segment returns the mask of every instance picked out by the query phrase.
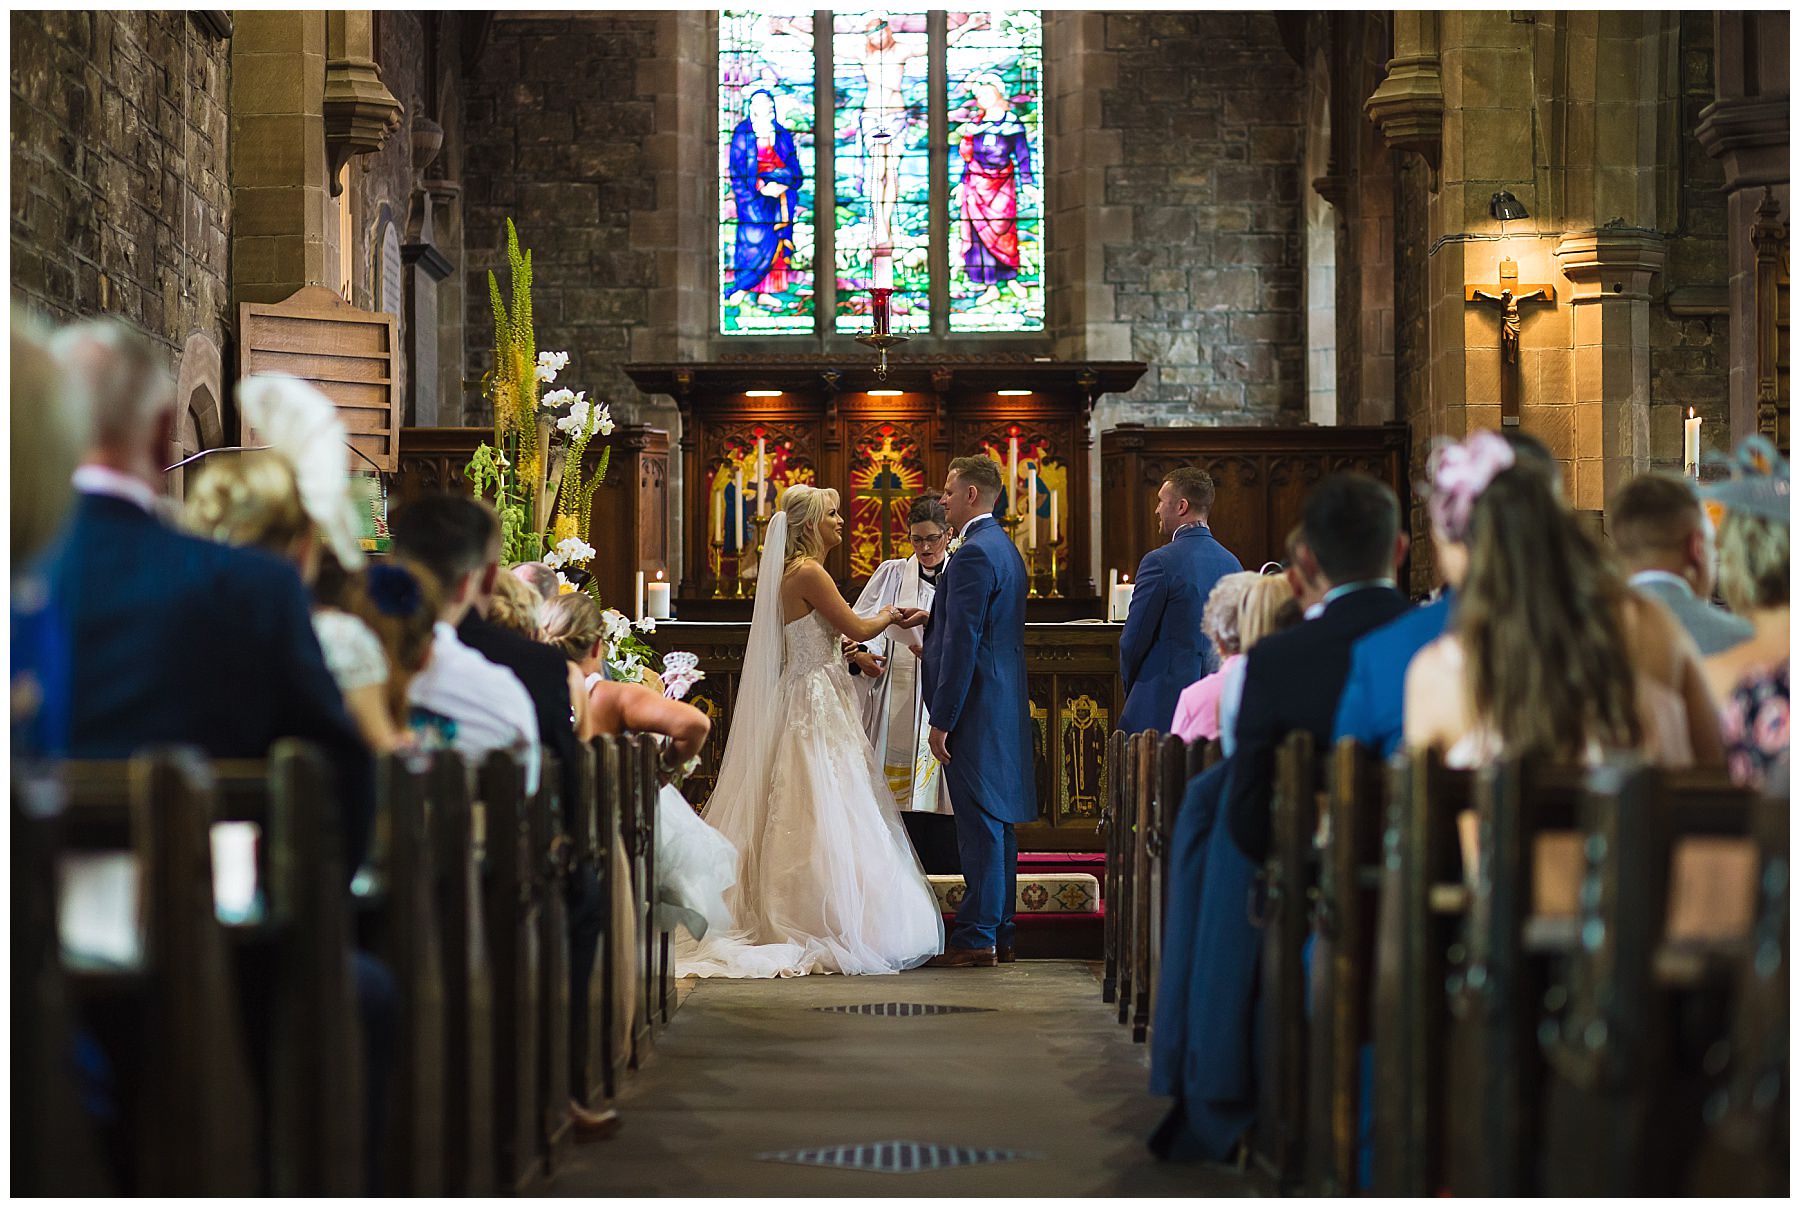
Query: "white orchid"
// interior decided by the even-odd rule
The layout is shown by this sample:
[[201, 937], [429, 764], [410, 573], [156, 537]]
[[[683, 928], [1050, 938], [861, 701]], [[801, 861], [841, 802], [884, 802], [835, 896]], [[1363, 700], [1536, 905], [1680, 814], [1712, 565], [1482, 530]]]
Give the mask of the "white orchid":
[[632, 622], [616, 609], [605, 609], [601, 615], [604, 636], [609, 647], [628, 637], [632, 629]]
[[567, 565], [571, 566], [588, 561], [595, 555], [596, 549], [576, 536], [561, 540], [552, 551], [546, 554], [542, 560], [548, 567], [557, 568]]
[[567, 388], [560, 388], [549, 392], [542, 396], [540, 404], [543, 409], [548, 411], [572, 404], [580, 397], [576, 392]]
[[555, 382], [557, 376], [567, 365], [570, 359], [568, 352], [539, 352], [534, 373], [536, 381], [547, 383]]
[[646, 634], [651, 634], [655, 632], [656, 624], [654, 617], [647, 615], [635, 622], [634, 627], [638, 632]]
[[599, 416], [596, 427], [598, 434], [602, 436], [609, 436], [613, 432], [615, 425], [611, 417], [608, 405], [602, 403], [599, 407]]
[[[569, 413], [556, 421], [555, 426], [561, 432], [574, 436], [579, 436], [588, 428], [592, 407], [585, 399], [585, 392], [574, 392], [563, 390], [554, 393], [568, 397], [560, 401], [568, 401]], [[545, 401], [548, 405], [551, 396], [546, 396]]]

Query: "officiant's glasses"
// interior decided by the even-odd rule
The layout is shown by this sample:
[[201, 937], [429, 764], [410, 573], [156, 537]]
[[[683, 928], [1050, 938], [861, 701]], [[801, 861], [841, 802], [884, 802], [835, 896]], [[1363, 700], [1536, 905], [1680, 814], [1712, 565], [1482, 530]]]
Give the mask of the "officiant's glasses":
[[925, 534], [918, 531], [908, 531], [908, 540], [915, 547], [935, 548], [943, 544], [948, 538], [948, 529], [938, 529], [933, 533]]

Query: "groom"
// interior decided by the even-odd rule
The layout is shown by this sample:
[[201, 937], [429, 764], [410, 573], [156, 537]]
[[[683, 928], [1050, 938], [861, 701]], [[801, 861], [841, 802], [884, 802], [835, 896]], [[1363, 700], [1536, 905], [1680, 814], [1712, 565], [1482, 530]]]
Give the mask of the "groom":
[[953, 806], [966, 893], [945, 952], [928, 963], [938, 967], [988, 967], [1013, 959], [1017, 848], [1014, 825], [1034, 821], [1038, 812], [1024, 658], [1026, 571], [1020, 555], [992, 514], [1002, 488], [999, 464], [986, 457], [964, 457], [951, 461], [943, 498], [950, 523], [961, 535], [961, 545], [942, 574], [924, 641], [922, 680], [932, 751], [944, 768]]

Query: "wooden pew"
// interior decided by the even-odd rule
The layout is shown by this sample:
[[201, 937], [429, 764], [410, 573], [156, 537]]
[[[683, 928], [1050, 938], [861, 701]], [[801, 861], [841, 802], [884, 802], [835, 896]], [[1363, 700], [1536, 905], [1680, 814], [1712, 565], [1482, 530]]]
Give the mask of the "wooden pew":
[[1134, 801], [1133, 806], [1132, 886], [1130, 962], [1134, 990], [1130, 1020], [1133, 1042], [1143, 1043], [1147, 1038], [1154, 973], [1152, 966], [1152, 942], [1161, 936], [1157, 920], [1160, 879], [1153, 871], [1163, 849], [1157, 833], [1159, 818], [1158, 802], [1160, 734], [1152, 729], [1132, 736]]
[[1314, 741], [1309, 732], [1295, 731], [1277, 748], [1270, 851], [1263, 870], [1265, 905], [1262, 921], [1264, 934], [1258, 1010], [1262, 1018], [1263, 1045], [1257, 1081], [1258, 1111], [1251, 1142], [1253, 1156], [1272, 1174], [1283, 1194], [1299, 1189], [1304, 1177], [1307, 1109], [1305, 985], [1303, 951], [1309, 927], [1308, 901], [1316, 894], [1313, 838], [1317, 823], [1317, 787], [1319, 780]]
[[611, 735], [596, 740], [599, 757], [599, 790], [596, 807], [596, 824], [605, 852], [597, 868], [607, 917], [595, 979], [601, 983], [601, 1013], [599, 1029], [599, 1075], [605, 1099], [615, 1098], [630, 1056], [630, 997], [623, 984], [633, 976], [635, 948], [629, 937], [635, 935], [630, 914], [629, 864], [624, 841], [629, 784], [629, 763], [625, 741]]
[[1114, 900], [1118, 913], [1115, 929], [1117, 960], [1117, 1018], [1121, 1026], [1130, 1023], [1135, 1002], [1134, 993], [1139, 972], [1136, 966], [1137, 886], [1137, 818], [1140, 784], [1139, 734], [1125, 736], [1121, 790], [1115, 822], [1118, 866]]
[[1129, 800], [1127, 789], [1127, 735], [1116, 730], [1109, 735], [1106, 768], [1106, 791], [1100, 824], [1105, 833], [1106, 857], [1103, 872], [1103, 965], [1102, 998], [1105, 1003], [1117, 1002], [1121, 970], [1120, 947], [1120, 924], [1122, 916], [1123, 857], [1124, 847], [1123, 803]]
[[1382, 813], [1382, 767], [1367, 749], [1346, 738], [1333, 749], [1326, 811], [1321, 829], [1318, 895], [1312, 918], [1311, 1012], [1307, 1027], [1308, 1141], [1306, 1182], [1309, 1194], [1325, 1196], [1355, 1193], [1361, 1047], [1369, 1036], [1375, 892], [1381, 863]]
[[568, 872], [573, 860], [573, 843], [565, 829], [560, 765], [554, 753], [545, 749], [538, 789], [527, 804], [527, 825], [533, 895], [539, 904], [536, 915], [539, 970], [536, 1073], [539, 1122], [538, 1144], [547, 1175], [561, 1164], [572, 1141], [573, 1122], [570, 1111], [570, 942], [566, 893]]
[[478, 791], [485, 831], [484, 900], [493, 983], [494, 1108], [497, 1180], [503, 1193], [528, 1194], [540, 1186], [546, 1174], [537, 1151], [541, 1125], [538, 1071], [540, 965], [537, 872], [523, 770], [517, 759], [504, 751], [494, 751], [480, 765]]
[[62, 965], [57, 910], [57, 871], [64, 792], [54, 776], [24, 769], [15, 761], [11, 777], [11, 970], [12, 1008], [11, 1191], [20, 1196], [117, 1196], [119, 1187], [105, 1158], [97, 1122], [84, 1109], [71, 1055], [77, 1039], [77, 1022]]
[[376, 844], [370, 862], [375, 874], [374, 885], [359, 890], [359, 901], [372, 916], [373, 948], [393, 975], [399, 992], [399, 1026], [384, 1140], [385, 1194], [411, 1196], [442, 1195], [445, 1181], [446, 1073], [443, 954], [438, 925], [438, 884], [428, 812], [428, 760], [419, 756], [388, 755], [378, 762]]
[[1149, 856], [1149, 890], [1150, 914], [1146, 946], [1145, 989], [1140, 991], [1140, 1027], [1134, 1027], [1134, 1040], [1149, 1041], [1155, 1016], [1167, 922], [1169, 887], [1169, 858], [1176, 817], [1184, 795], [1188, 778], [1189, 748], [1177, 737], [1169, 734], [1158, 739], [1152, 748], [1155, 794], [1146, 843]]
[[571, 1088], [574, 1098], [587, 1107], [597, 1109], [607, 1097], [604, 993], [608, 985], [605, 949], [608, 919], [607, 866], [611, 830], [609, 819], [603, 827], [602, 772], [606, 759], [601, 746], [613, 743], [608, 737], [582, 747], [577, 777], [581, 793], [570, 816], [570, 832], [577, 846], [576, 857], [579, 863], [594, 871], [600, 884], [601, 936], [593, 975], [589, 978], [586, 999], [570, 1003], [571, 1016], [582, 1021], [576, 1033], [580, 1047], [570, 1061], [577, 1074], [577, 1083]]
[[495, 1190], [495, 1039], [493, 979], [490, 967], [484, 897], [481, 891], [481, 852], [470, 795], [470, 771], [454, 751], [437, 751], [431, 758], [428, 783], [430, 839], [436, 877], [444, 994], [442, 1046], [439, 1057], [443, 1070], [443, 1186], [446, 1195], [458, 1196], [492, 1195]]
[[633, 916], [640, 947], [636, 955], [636, 972], [630, 1045], [630, 1069], [641, 1068], [651, 1049], [654, 1024], [657, 940], [653, 917], [654, 885], [654, 818], [657, 783], [655, 741], [650, 735], [630, 735], [624, 739], [626, 777], [624, 838], [629, 859]]
[[[258, 1172], [257, 1151], [263, 1113], [255, 1093], [232, 968], [231, 941], [216, 913], [210, 831], [218, 816], [218, 786], [204, 757], [188, 747], [147, 750], [129, 761], [67, 765], [69, 796], [61, 837], [63, 857], [131, 855], [136, 870], [141, 952], [119, 964], [76, 963], [67, 967], [78, 1017], [104, 1039], [125, 1129], [125, 1192], [152, 1195], [259, 1195], [266, 1187]], [[278, 1062], [273, 1097], [295, 1088], [283, 1083]]]

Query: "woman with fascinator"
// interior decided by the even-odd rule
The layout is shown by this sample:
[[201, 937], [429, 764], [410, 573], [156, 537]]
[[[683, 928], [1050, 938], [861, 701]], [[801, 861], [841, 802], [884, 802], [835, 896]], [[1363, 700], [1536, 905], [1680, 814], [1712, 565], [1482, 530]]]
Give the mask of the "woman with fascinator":
[[766, 532], [753, 617], [732, 726], [705, 818], [738, 852], [738, 876], [725, 898], [740, 935], [757, 944], [792, 944], [805, 954], [788, 972], [883, 974], [919, 966], [943, 949], [943, 924], [937, 903], [909, 842], [862, 724], [861, 709], [840, 651], [840, 637], [866, 643], [894, 626], [915, 628], [927, 614], [891, 605], [863, 618], [851, 609], [821, 561], [843, 538], [837, 491], [795, 484], [786, 490]]
[[1610, 553], [1583, 529], [1565, 506], [1549, 468], [1517, 458], [1511, 445], [1497, 433], [1479, 430], [1463, 442], [1441, 442], [1428, 459], [1427, 502], [1435, 529], [1466, 548], [1467, 565], [1449, 633], [1419, 651], [1405, 675], [1405, 740], [1410, 747], [1440, 746], [1453, 766], [1476, 767], [1506, 757], [1535, 757], [1566, 765], [1595, 763], [1611, 752], [1633, 751], [1664, 768], [1722, 763], [1718, 716], [1693, 641], [1663, 605], [1630, 589]]

